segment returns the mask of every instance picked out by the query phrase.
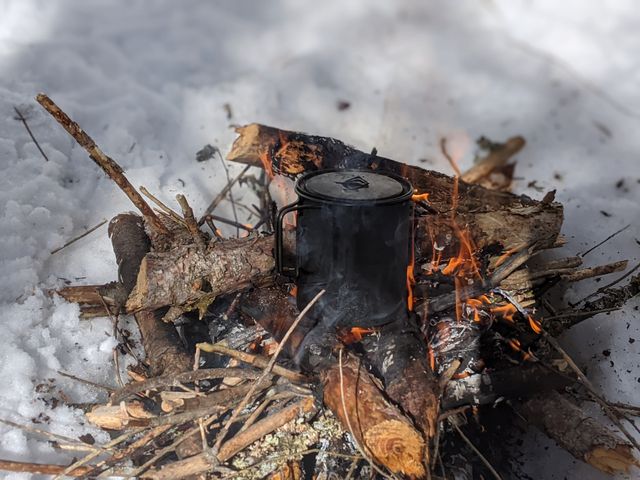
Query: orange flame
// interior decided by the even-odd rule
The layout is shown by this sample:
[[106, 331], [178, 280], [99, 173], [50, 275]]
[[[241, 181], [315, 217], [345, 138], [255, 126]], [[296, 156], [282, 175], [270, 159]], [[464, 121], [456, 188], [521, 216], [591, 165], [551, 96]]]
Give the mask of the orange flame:
[[354, 327], [350, 329], [345, 329], [338, 332], [338, 337], [343, 344], [347, 345], [352, 344], [361, 341], [364, 336], [375, 332], [376, 330], [372, 328]]
[[418, 194], [416, 193], [412, 195], [411, 199], [415, 202], [428, 201], [430, 193], [426, 193]]
[[501, 315], [503, 319], [511, 323], [514, 323], [514, 316], [517, 311], [516, 307], [511, 304], [507, 304], [499, 306], [493, 307], [489, 310], [496, 315]]
[[407, 280], [407, 293], [408, 291], [407, 300], [407, 307], [409, 311], [413, 311], [414, 306], [414, 302], [413, 287], [416, 283], [414, 275], [414, 265], [412, 264], [407, 266], [407, 272], [406, 276]]
[[536, 334], [541, 334], [543, 331], [542, 326], [539, 321], [535, 319], [530, 315], [528, 315], [528, 321], [531, 328]]
[[272, 180], [275, 176], [273, 169], [272, 161], [269, 155], [267, 148], [267, 150], [261, 151], [258, 156], [268, 177]]

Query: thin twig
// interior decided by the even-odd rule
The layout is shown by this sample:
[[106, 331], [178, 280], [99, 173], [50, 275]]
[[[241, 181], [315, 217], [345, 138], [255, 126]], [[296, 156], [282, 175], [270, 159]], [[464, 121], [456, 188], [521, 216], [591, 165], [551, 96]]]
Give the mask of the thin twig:
[[220, 216], [211, 214], [206, 216], [211, 219], [237, 228], [242, 229], [248, 232], [251, 232], [255, 229], [249, 225], [246, 225], [233, 220], [228, 219]]
[[54, 254], [69, 246], [79, 240], [83, 238], [96, 230], [100, 227], [107, 223], [106, 219], [101, 222], [78, 236], [72, 239], [63, 245], [51, 251], [50, 254]]
[[455, 422], [450, 419], [449, 418], [449, 422], [454, 428], [460, 436], [481, 460], [494, 477], [497, 480], [502, 480], [502, 478], [486, 458], [475, 446], [470, 440], [462, 431]]
[[91, 137], [75, 122], [64, 112], [46, 95], [41, 93], [37, 95], [36, 99], [45, 110], [53, 116], [56, 121], [75, 139], [78, 144], [86, 150], [90, 157], [121, 189], [141, 212], [152, 228], [158, 232], [167, 235], [169, 232], [165, 225], [161, 222], [155, 213], [140, 194], [133, 186], [125, 176], [122, 168], [113, 159], [108, 156], [99, 148]]
[[[223, 345], [206, 343], [200, 343], [195, 346], [206, 353], [216, 353], [221, 355], [225, 355], [253, 366], [259, 368], [266, 368], [270, 360], [261, 356], [233, 349]], [[274, 365], [272, 370], [273, 374], [280, 376], [296, 383], [303, 383], [309, 380], [306, 376], [302, 374], [278, 365]]]
[[[101, 454], [101, 451], [96, 451], [69, 465], [63, 472], [62, 472], [57, 475], [53, 480], [57, 480], [84, 465]], [[129, 438], [144, 430], [143, 428], [136, 428], [122, 434], [103, 446], [106, 449], [114, 447], [119, 444], [123, 442]]]
[[176, 212], [165, 204], [160, 200], [148, 191], [144, 186], [139, 186], [140, 190], [142, 194], [143, 194], [153, 202], [166, 214], [177, 223], [178, 223], [186, 227], [186, 223], [184, 219]]
[[[237, 211], [234, 199], [232, 193], [232, 188], [228, 188], [228, 193], [229, 201], [230, 201], [235, 222], [239, 224], [238, 219]], [[216, 151], [223, 166], [227, 180], [227, 184], [231, 184], [232, 180], [229, 173], [229, 170], [218, 148]], [[238, 225], [236, 227], [236, 237], [240, 234]]]
[[90, 445], [75, 439], [36, 428], [27, 425], [23, 425], [9, 420], [0, 419], [0, 423], [37, 435], [39, 435], [57, 442], [64, 442], [73, 445], [82, 445], [87, 450], [93, 451], [97, 450], [103, 452], [107, 450], [102, 447]]
[[282, 349], [297, 326], [311, 308], [325, 292], [324, 288], [308, 303], [291, 325], [280, 342], [268, 365], [267, 365], [258, 379], [253, 384], [251, 388], [240, 403], [234, 410], [232, 414], [219, 434], [213, 448], [215, 452], [218, 452], [223, 441], [226, 436], [233, 421], [247, 405], [254, 392], [258, 387], [270, 373]]
[[448, 152], [446, 147], [447, 141], [446, 137], [442, 137], [440, 140], [440, 145], [441, 151], [450, 164], [454, 171], [456, 176], [460, 177], [462, 174], [457, 164]]
[[[177, 438], [170, 444], [163, 448], [155, 452], [153, 457], [138, 467], [132, 472], [132, 476], [136, 477], [147, 470], [163, 457], [174, 450], [182, 443], [192, 436], [200, 431], [200, 426], [195, 426]], [[204, 421], [203, 425], [208, 426], [210, 425], [219, 418], [216, 414]]]
[[41, 154], [46, 161], [50, 161], [47, 156], [41, 147], [31, 130], [25, 118], [18, 108], [14, 106], [14, 109], [16, 113], [26, 129], [29, 135], [35, 144]]
[[92, 381], [78, 377], [74, 375], [58, 370], [57, 373], [64, 377], [66, 377], [85, 384], [90, 385], [97, 388], [111, 392], [115, 391], [117, 389], [102, 384], [96, 383]]
[[138, 393], [148, 390], [154, 390], [163, 387], [176, 387], [181, 383], [193, 382], [215, 378], [222, 378], [231, 377], [252, 380], [258, 378], [259, 372], [246, 369], [236, 368], [214, 368], [210, 369], [202, 369], [157, 377], [154, 377], [144, 381], [130, 383], [123, 388], [113, 393], [110, 399], [111, 404], [115, 405]]
[[193, 211], [185, 196], [177, 193], [176, 198], [182, 210], [187, 229], [191, 235], [200, 251], [203, 252], [206, 250], [206, 246], [200, 230], [194, 216]]
[[581, 257], [584, 258], [588, 254], [602, 245], [613, 238], [627, 229], [632, 225], [630, 224], [629, 224], [610, 235], [602, 241], [600, 242], [583, 253], [577, 254]]
[[598, 314], [604, 313], [608, 313], [620, 310], [621, 306], [616, 308], [610, 308], [591, 311], [574, 311], [556, 315], [544, 317], [544, 321], [548, 321], [569, 318], [577, 318], [585, 316], [594, 316]]
[[240, 173], [237, 177], [236, 177], [224, 187], [222, 191], [218, 194], [207, 208], [198, 223], [199, 225], [203, 224], [207, 215], [214, 211], [217, 206], [225, 197], [227, 193], [245, 174], [249, 169], [251, 165], [247, 165]]
[[592, 297], [597, 295], [614, 286], [632, 274], [640, 268], [640, 263], [639, 263], [625, 274], [617, 279], [606, 285], [600, 288], [594, 292], [588, 295], [577, 302], [570, 305], [572, 306], [577, 305]]

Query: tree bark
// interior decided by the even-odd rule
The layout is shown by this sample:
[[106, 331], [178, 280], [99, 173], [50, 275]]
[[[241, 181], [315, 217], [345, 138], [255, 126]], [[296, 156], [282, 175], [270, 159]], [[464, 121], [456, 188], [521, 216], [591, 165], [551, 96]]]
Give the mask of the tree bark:
[[[389, 171], [406, 177], [419, 193], [428, 193], [429, 212], [420, 217], [416, 234], [419, 250], [425, 254], [431, 254], [431, 245], [436, 241], [439, 247], [444, 247], [443, 258], [456, 254], [459, 246], [457, 235], [452, 235], [451, 219], [455, 218], [456, 226], [470, 230], [477, 249], [496, 244], [508, 249], [514, 248], [521, 244], [537, 244], [539, 249], [551, 247], [557, 239], [563, 217], [563, 209], [559, 203], [536, 201], [526, 196], [496, 191], [462, 181], [457, 181], [457, 195], [454, 202], [454, 191], [456, 180], [442, 173], [427, 170], [357, 150], [335, 139], [282, 130], [257, 123], [235, 128], [239, 135], [226, 158], [231, 161], [262, 167], [272, 176], [279, 175], [294, 178], [303, 173], [320, 169], [335, 168], [364, 168]], [[518, 151], [518, 144], [510, 150]], [[455, 202], [455, 216], [451, 213]]]
[[[152, 376], [157, 376], [165, 374], [179, 373], [189, 369], [191, 364], [191, 358], [181, 346], [182, 345], [173, 325], [162, 323], [163, 311], [143, 310], [135, 313], [135, 318], [139, 326], [146, 355], [146, 360], [150, 367]], [[145, 232], [142, 218], [134, 214], [121, 214], [113, 218], [109, 226], [109, 232], [118, 266], [119, 278], [125, 292], [129, 292], [135, 284], [140, 263], [150, 247], [150, 242]]]
[[128, 312], [155, 309], [170, 305], [188, 308], [205, 308], [219, 295], [238, 291], [268, 277], [272, 272], [274, 265], [272, 237], [253, 236], [242, 239], [231, 239], [211, 243], [205, 251], [200, 251], [195, 244], [177, 246], [166, 252], [152, 252], [146, 255], [142, 261], [135, 286], [125, 306]]
[[551, 392], [542, 396], [537, 396], [523, 403], [518, 409], [531, 424], [536, 425], [563, 448], [579, 459], [608, 474], [614, 474], [622, 472], [628, 473], [631, 466], [640, 466], [638, 460], [634, 458], [632, 445], [582, 411], [582, 409], [557, 392]]

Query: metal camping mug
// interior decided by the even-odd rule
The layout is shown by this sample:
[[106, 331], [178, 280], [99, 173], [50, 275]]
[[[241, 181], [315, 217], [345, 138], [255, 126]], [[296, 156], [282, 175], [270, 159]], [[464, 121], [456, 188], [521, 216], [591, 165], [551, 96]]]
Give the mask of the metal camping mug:
[[[295, 276], [297, 283], [297, 305], [301, 310], [324, 288], [325, 293], [306, 315], [326, 327], [373, 327], [388, 323], [401, 315], [405, 317], [407, 306], [407, 268], [411, 261], [411, 248], [412, 187], [406, 179], [391, 173], [366, 170], [323, 170], [309, 173], [299, 178], [294, 188], [299, 200], [282, 208], [277, 216], [276, 233], [276, 259], [278, 272]], [[284, 216], [297, 211], [295, 269], [283, 266], [283, 226]]]

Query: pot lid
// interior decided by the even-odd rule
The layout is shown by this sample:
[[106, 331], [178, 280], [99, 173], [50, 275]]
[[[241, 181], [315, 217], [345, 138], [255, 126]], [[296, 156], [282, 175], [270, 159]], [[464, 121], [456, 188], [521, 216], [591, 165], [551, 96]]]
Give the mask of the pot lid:
[[300, 196], [314, 200], [341, 203], [392, 203], [404, 201], [411, 196], [412, 190], [411, 185], [403, 178], [387, 172], [376, 172], [368, 170], [323, 170], [309, 173], [301, 177], [296, 184], [296, 191]]

